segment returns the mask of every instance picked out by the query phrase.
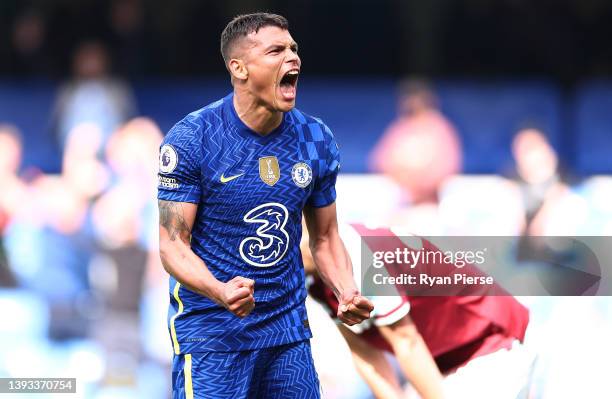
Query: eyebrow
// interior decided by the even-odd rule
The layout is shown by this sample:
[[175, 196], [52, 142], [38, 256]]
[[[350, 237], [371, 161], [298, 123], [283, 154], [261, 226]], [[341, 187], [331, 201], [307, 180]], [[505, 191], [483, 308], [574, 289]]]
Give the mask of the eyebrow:
[[[277, 48], [285, 48], [286, 46], [286, 44], [280, 43], [275, 43], [270, 45], [264, 49], [264, 52], [268, 52], [270, 50]], [[294, 41], [292, 42], [291, 42], [289, 46], [296, 49], [298, 48], [298, 44]]]

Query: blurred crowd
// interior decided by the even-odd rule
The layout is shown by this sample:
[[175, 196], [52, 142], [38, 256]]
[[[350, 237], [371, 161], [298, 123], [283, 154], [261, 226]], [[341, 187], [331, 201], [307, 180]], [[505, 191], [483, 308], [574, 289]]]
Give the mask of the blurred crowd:
[[[147, 61], [147, 47], [145, 41], [143, 1], [138, 0], [119, 0], [110, 2], [96, 2], [84, 4], [77, 2], [55, 2], [33, 1], [11, 3], [6, 1], [2, 6], [6, 20], [4, 42], [0, 49], [8, 62], [3, 66], [2, 73], [17, 76], [44, 77], [65, 77], [70, 68], [70, 56], [80, 45], [83, 40], [101, 40], [108, 44], [108, 50], [116, 61], [114, 66], [117, 72], [132, 76], [143, 71]], [[70, 30], [65, 29], [70, 25]]]
[[[20, 171], [22, 141], [18, 128], [8, 124], [0, 125], [0, 174], [3, 184], [0, 206], [1, 257], [0, 262], [0, 286], [21, 288], [45, 303], [49, 321], [45, 335], [54, 343], [91, 340], [101, 347], [105, 363], [103, 379], [110, 382], [134, 381], [135, 366], [148, 358], [143, 349], [141, 330], [141, 303], [148, 285], [163, 284], [164, 280], [157, 249], [156, 182], [158, 148], [163, 135], [154, 121], [143, 117], [129, 118], [122, 104], [129, 99], [120, 85], [103, 75], [100, 47], [86, 43], [76, 56], [75, 79], [64, 86], [58, 95], [56, 111], [58, 140], [63, 149], [61, 173], [51, 175], [32, 169]], [[9, 365], [0, 365], [5, 373]]]
[[[52, 348], [79, 342], [94, 346], [78, 350], [102, 363], [90, 379], [97, 398], [121, 396], [112, 389], [123, 388], [126, 397], [141, 396], [148, 390], [139, 386], [154, 378], [157, 397], [164, 398], [168, 387], [168, 370], [171, 353], [165, 325], [167, 298], [167, 279], [160, 262], [157, 249], [156, 181], [158, 150], [163, 134], [153, 120], [139, 115], [128, 84], [109, 73], [109, 55], [100, 43], [87, 42], [80, 45], [73, 58], [73, 76], [59, 88], [53, 113], [53, 133], [63, 155], [61, 173], [51, 175], [32, 169], [21, 170], [22, 139], [17, 126], [0, 124], [0, 174], [4, 186], [0, 200], [0, 286], [17, 288], [16, 292], [29, 293], [44, 304], [37, 314], [33, 308], [22, 310], [48, 319], [39, 338], [50, 341], [46, 354], [54, 353]], [[398, 116], [390, 124], [370, 154], [370, 169], [386, 177], [398, 194], [398, 201], [388, 209], [388, 219], [380, 218], [376, 222], [394, 225], [416, 234], [479, 234], [538, 235], [549, 232], [550, 212], [572, 192], [560, 175], [558, 157], [543, 131], [530, 127], [517, 130], [512, 146], [516, 168], [513, 172], [483, 186], [485, 191], [512, 198], [500, 202], [488, 197], [481, 198], [465, 184], [453, 191], [452, 186], [462, 179], [462, 145], [459, 134], [451, 121], [440, 111], [435, 93], [425, 81], [413, 80], [399, 84]], [[474, 217], [460, 208], [468, 201], [472, 209], [486, 203], [492, 207], [488, 223], [480, 231]], [[0, 373], [14, 374], [18, 372], [7, 358], [0, 358]], [[27, 302], [20, 297], [8, 304], [17, 308]], [[323, 367], [321, 378], [335, 384]], [[2, 293], [10, 301], [11, 290]], [[11, 332], [3, 331], [9, 343]], [[48, 366], [58, 362], [51, 356]], [[319, 340], [321, 347], [330, 345]]]
[[[147, 46], [142, 44], [144, 34], [142, 3], [136, 0], [111, 1], [110, 25], [117, 41], [86, 40], [78, 43], [70, 58], [71, 74], [59, 88], [51, 114], [51, 132], [63, 157], [60, 174], [46, 174], [34, 168], [22, 169], [23, 137], [11, 121], [0, 121], [0, 270], [0, 303], [3, 311], [26, 323], [0, 326], [0, 375], [23, 375], [27, 367], [13, 359], [37, 342], [42, 346], [23, 358], [30, 362], [38, 358], [40, 375], [56, 370], [60, 373], [59, 359], [74, 358], [77, 372], [82, 364], [83, 379], [95, 385], [133, 389], [125, 397], [166, 397], [169, 382], [170, 342], [166, 331], [167, 279], [158, 257], [156, 196], [158, 147], [163, 135], [155, 121], [140, 115], [129, 83], [111, 72], [117, 70], [129, 76], [145, 69]], [[357, 191], [343, 191], [344, 176], [339, 177], [339, 198], [354, 215], [345, 219], [352, 221], [385, 205], [377, 199], [397, 193], [397, 201], [390, 204], [384, 217], [377, 213], [374, 222], [399, 226], [412, 233], [425, 235], [456, 234], [528, 236], [612, 232], [612, 219], [600, 218], [606, 225], [596, 230], [579, 230], [593, 209], [612, 216], [609, 200], [612, 184], [605, 180], [596, 191], [593, 207], [575, 192], [576, 182], [562, 172], [561, 161], [545, 132], [532, 125], [517, 129], [511, 147], [515, 168], [504, 176], [462, 176], [463, 148], [460, 132], [442, 111], [434, 90], [425, 81], [413, 80], [399, 84], [397, 115], [384, 132], [371, 132], [382, 137], [370, 153], [369, 170], [383, 175], [389, 190], [371, 188], [369, 205], [360, 203], [367, 177], [359, 176]], [[46, 45], [46, 16], [30, 9], [12, 24], [12, 69], [27, 76], [51, 70], [57, 58]], [[123, 397], [118, 392], [110, 390], [94, 397]], [[38, 326], [39, 336], [30, 337], [32, 331]], [[47, 363], [40, 364], [43, 352]]]
[[[486, 181], [474, 190], [461, 182], [463, 148], [459, 133], [452, 123], [440, 110], [435, 92], [424, 80], [410, 80], [399, 83], [397, 117], [389, 125], [370, 154], [370, 170], [387, 176], [399, 190], [399, 200], [384, 223], [401, 226], [412, 233], [436, 235], [451, 234], [517, 235], [532, 236], [579, 233], [553, 226], [552, 222], [558, 215], [565, 201], [574, 194], [568, 184], [569, 176], [563, 176], [559, 156], [544, 132], [534, 126], [521, 127], [516, 131], [511, 145], [514, 167], [503, 176], [496, 176], [495, 183], [487, 176], [480, 177]], [[488, 207], [494, 209], [490, 217], [491, 224], [479, 231], [474, 223], [460, 223], [454, 228], [452, 219], [463, 213], [457, 206], [477, 207], [482, 203], [488, 203]], [[453, 198], [454, 184], [459, 186], [459, 194], [464, 198]], [[495, 190], [502, 201], [495, 200]], [[471, 178], [477, 185], [479, 177]], [[449, 197], [451, 209], [448, 213]]]

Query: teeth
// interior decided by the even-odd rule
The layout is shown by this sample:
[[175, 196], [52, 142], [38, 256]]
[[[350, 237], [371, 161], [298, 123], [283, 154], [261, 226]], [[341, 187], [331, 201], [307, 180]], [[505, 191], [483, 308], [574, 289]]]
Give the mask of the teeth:
[[291, 76], [298, 75], [299, 72], [297, 71], [290, 71], [286, 74]]

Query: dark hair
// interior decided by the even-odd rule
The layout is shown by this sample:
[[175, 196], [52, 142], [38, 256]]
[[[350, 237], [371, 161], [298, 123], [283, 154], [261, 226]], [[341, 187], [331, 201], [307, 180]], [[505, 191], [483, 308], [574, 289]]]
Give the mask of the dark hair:
[[405, 78], [399, 82], [398, 89], [398, 96], [400, 99], [404, 99], [408, 97], [418, 97], [429, 106], [434, 107], [438, 107], [438, 101], [433, 86], [427, 79], [420, 77], [408, 77], [410, 78]]
[[236, 16], [232, 21], [230, 21], [224, 29], [221, 35], [221, 53], [225, 62], [228, 61], [230, 49], [235, 41], [240, 38], [244, 37], [253, 32], [257, 33], [260, 28], [267, 26], [275, 26], [285, 30], [288, 30], [289, 25], [287, 19], [280, 15], [268, 13], [251, 13], [253, 14], [248, 14]]

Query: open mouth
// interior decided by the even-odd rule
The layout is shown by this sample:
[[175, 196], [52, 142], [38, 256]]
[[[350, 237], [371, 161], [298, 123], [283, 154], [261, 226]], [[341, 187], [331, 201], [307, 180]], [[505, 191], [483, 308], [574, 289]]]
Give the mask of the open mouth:
[[299, 69], [292, 69], [285, 73], [285, 75], [281, 78], [279, 86], [282, 94], [285, 99], [290, 100], [295, 99], [296, 93], [296, 88], [299, 75]]

